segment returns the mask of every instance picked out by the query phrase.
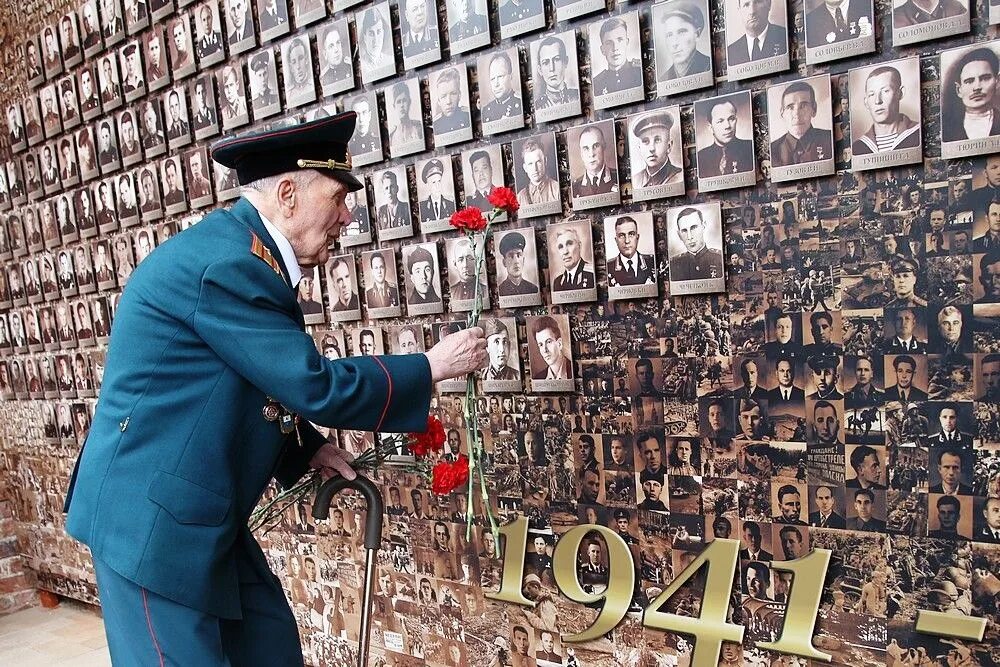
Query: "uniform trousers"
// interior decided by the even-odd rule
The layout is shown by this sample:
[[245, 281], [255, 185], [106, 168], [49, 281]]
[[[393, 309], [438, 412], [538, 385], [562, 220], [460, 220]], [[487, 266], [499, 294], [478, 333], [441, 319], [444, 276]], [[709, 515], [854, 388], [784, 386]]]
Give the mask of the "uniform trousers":
[[302, 667], [303, 661], [297, 626], [278, 579], [272, 575], [255, 581], [239, 582], [243, 619], [225, 619], [188, 607], [159, 595], [123, 577], [96, 557], [94, 562], [106, 633], [113, 666], [121, 667]]

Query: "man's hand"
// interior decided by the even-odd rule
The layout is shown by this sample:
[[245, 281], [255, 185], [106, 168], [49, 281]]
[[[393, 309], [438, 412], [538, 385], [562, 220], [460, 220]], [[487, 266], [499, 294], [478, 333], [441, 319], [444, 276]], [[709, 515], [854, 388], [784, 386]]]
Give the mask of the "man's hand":
[[488, 361], [485, 333], [482, 327], [474, 327], [450, 334], [441, 339], [426, 355], [430, 365], [433, 382], [454, 378], [461, 377], [485, 367]]
[[332, 443], [326, 443], [319, 448], [310, 461], [310, 466], [319, 471], [324, 482], [337, 474], [349, 480], [356, 479], [357, 473], [350, 465], [355, 458], [352, 454]]

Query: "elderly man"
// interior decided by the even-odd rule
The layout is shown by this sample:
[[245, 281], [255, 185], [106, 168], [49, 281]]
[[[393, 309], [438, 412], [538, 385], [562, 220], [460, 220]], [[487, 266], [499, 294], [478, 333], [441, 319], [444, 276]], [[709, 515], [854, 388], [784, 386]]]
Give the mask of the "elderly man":
[[469, 156], [468, 166], [471, 171], [474, 191], [466, 194], [466, 206], [474, 206], [483, 211], [491, 211], [493, 206], [488, 202], [488, 197], [496, 185], [493, 180], [493, 163], [489, 153], [484, 150], [477, 150]]
[[439, 46], [439, 37], [436, 23], [428, 20], [430, 14], [427, 0], [405, 0], [402, 4], [401, 19], [402, 46], [404, 58], [411, 58], [429, 51]]
[[563, 271], [553, 280], [553, 291], [559, 291], [590, 289], [596, 286], [595, 275], [592, 268], [583, 258], [580, 238], [578, 230], [572, 226], [566, 226], [559, 229], [554, 238], [554, 247], [556, 256], [562, 264]]
[[937, 315], [937, 331], [928, 348], [928, 352], [935, 354], [950, 355], [965, 352], [966, 343], [963, 334], [963, 314], [961, 310], [952, 304], [942, 308]]
[[780, 115], [786, 126], [786, 133], [772, 142], [770, 151], [772, 166], [784, 166], [795, 165], [833, 158], [833, 140], [831, 131], [814, 127], [812, 123], [818, 109], [815, 90], [807, 81], [796, 81], [786, 87], [782, 93]]
[[[601, 128], [597, 124], [584, 127], [578, 138], [577, 147], [581, 161], [584, 167], [584, 173], [571, 182], [573, 197], [584, 197], [610, 193], [619, 191], [618, 171], [609, 165], [606, 153], [607, 149], [607, 140]], [[612, 149], [611, 156], [615, 155]]]
[[[213, 158], [236, 171], [245, 194], [232, 209], [212, 212], [190, 230], [156, 249], [132, 275], [118, 305], [98, 409], [66, 495], [68, 533], [91, 546], [112, 658], [116, 664], [186, 664], [303, 665], [296, 623], [281, 588], [246, 523], [273, 473], [287, 489], [312, 465], [325, 477], [338, 473], [353, 479], [349, 455], [324, 439], [309, 422], [337, 428], [405, 432], [425, 428], [433, 382], [477, 371], [487, 361], [482, 329], [472, 328], [445, 338], [427, 354], [325, 360], [306, 333], [294, 292], [303, 272], [324, 263], [346, 217], [344, 194], [363, 187], [345, 159], [355, 116], [350, 113], [300, 125], [226, 140], [214, 147]], [[155, 304], [144, 297], [155, 290]]]
[[486, 324], [485, 328], [489, 361], [488, 366], [483, 370], [482, 377], [483, 381], [494, 380], [520, 380], [520, 375], [519, 371], [508, 363], [511, 356], [510, 343], [510, 333], [506, 324], [499, 319], [491, 319]]
[[[871, 118], [871, 127], [852, 142], [852, 154], [862, 155], [921, 147], [921, 130], [919, 124], [900, 111], [900, 102], [908, 91], [903, 85], [901, 75], [898, 69], [890, 65], [881, 65], [871, 70], [865, 80], [864, 105]], [[824, 5], [813, 12], [827, 11]]]

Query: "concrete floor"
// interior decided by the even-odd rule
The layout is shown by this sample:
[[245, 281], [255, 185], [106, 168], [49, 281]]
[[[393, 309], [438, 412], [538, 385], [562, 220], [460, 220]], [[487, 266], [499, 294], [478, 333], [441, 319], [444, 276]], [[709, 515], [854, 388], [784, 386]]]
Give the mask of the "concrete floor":
[[36, 607], [0, 617], [0, 665], [23, 667], [107, 667], [111, 665], [102, 620], [96, 611], [82, 604], [64, 599], [55, 610]]

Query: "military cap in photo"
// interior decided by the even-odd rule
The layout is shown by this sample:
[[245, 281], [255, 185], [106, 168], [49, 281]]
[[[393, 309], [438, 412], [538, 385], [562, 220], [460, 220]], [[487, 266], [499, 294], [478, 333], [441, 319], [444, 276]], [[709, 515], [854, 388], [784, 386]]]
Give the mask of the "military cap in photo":
[[495, 335], [502, 334], [509, 334], [507, 326], [499, 319], [490, 319], [485, 326], [485, 336], [488, 338]]
[[630, 520], [630, 514], [627, 510], [623, 509], [616, 509], [613, 515], [615, 520], [618, 520], [622, 519], [626, 520]]
[[679, 0], [678, 1], [670, 2], [665, 5], [662, 15], [664, 19], [675, 16], [692, 25], [699, 34], [704, 29], [705, 23], [704, 15], [700, 7], [693, 3]]
[[477, 161], [481, 159], [485, 159], [491, 162], [490, 156], [488, 152], [483, 150], [477, 150], [470, 155], [469, 162], [470, 166], [474, 165]]
[[412, 271], [412, 267], [416, 264], [422, 262], [426, 262], [434, 266], [434, 260], [432, 256], [424, 247], [417, 246], [409, 256], [407, 260], [407, 272]]
[[526, 241], [523, 235], [517, 231], [506, 234], [500, 241], [499, 249], [501, 256], [505, 256], [508, 253], [515, 250], [522, 251], [526, 248]]
[[650, 129], [659, 128], [663, 128], [669, 132], [673, 124], [673, 119], [671, 115], [664, 110], [657, 110], [643, 115], [635, 124], [633, 128], [633, 133], [636, 137], [640, 137], [643, 132]]
[[839, 358], [835, 355], [816, 355], [810, 357], [807, 361], [808, 366], [814, 371], [819, 371], [825, 369], [834, 369], [838, 367], [839, 363]]
[[894, 274], [907, 271], [916, 273], [918, 265], [915, 260], [908, 258], [898, 258], [891, 263], [891, 272]]
[[129, 57], [135, 54], [137, 49], [136, 44], [132, 43], [125, 46], [123, 50], [123, 54], [125, 57]]
[[316, 169], [322, 174], [339, 181], [351, 191], [361, 190], [364, 186], [352, 173], [352, 162], [348, 147], [348, 143], [355, 130], [356, 112], [348, 111], [337, 115], [287, 127], [251, 133], [223, 140], [212, 146], [212, 158], [222, 165], [236, 170], [239, 183], [244, 185], [260, 179], [302, 169]]
[[250, 69], [254, 71], [265, 70], [268, 68], [271, 59], [266, 51], [254, 55], [250, 61]]
[[886, 413], [890, 414], [897, 411], [901, 411], [903, 408], [902, 404], [898, 401], [891, 401], [885, 404], [885, 409]]
[[426, 183], [430, 177], [435, 174], [439, 175], [443, 175], [444, 169], [443, 164], [440, 159], [435, 158], [428, 161], [423, 168], [421, 172], [421, 179]]
[[656, 482], [662, 486], [665, 486], [664, 474], [643, 469], [640, 475], [640, 484], [643, 484], [648, 481]]

